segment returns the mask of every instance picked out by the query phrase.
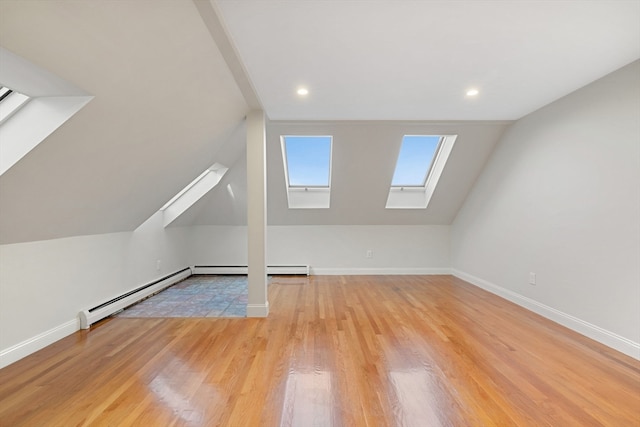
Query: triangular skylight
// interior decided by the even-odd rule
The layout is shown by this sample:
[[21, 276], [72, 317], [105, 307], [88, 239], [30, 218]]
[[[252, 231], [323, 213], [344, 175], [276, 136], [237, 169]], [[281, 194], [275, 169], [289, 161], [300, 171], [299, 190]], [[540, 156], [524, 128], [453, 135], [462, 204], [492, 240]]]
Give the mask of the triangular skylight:
[[332, 136], [282, 136], [281, 141], [289, 208], [329, 208], [330, 200], [331, 164]]
[[404, 135], [389, 193], [385, 208], [398, 209], [423, 209], [427, 207], [432, 197], [456, 138], [456, 135]]

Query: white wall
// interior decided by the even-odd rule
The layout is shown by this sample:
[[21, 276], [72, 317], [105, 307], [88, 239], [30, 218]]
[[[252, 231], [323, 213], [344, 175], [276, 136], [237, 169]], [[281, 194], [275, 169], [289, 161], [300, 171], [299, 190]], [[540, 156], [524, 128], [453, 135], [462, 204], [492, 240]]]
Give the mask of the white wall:
[[200, 266], [209, 265], [228, 266], [243, 265], [247, 265], [248, 243], [247, 226], [192, 226], [191, 257], [192, 265]]
[[[313, 274], [446, 274], [449, 270], [449, 226], [384, 226], [267, 226], [267, 261], [269, 265], [285, 265], [296, 264], [311, 265]], [[192, 259], [195, 265], [247, 265], [247, 240], [245, 226], [200, 226], [193, 228], [193, 251]], [[372, 251], [372, 258], [365, 258], [368, 250]]]
[[[500, 294], [581, 332], [639, 358], [640, 326], [640, 62], [636, 62], [561, 99], [519, 120], [505, 134], [452, 225], [452, 266], [456, 275]], [[530, 271], [535, 273], [537, 285], [528, 284]]]
[[[127, 232], [75, 237], [4, 245], [0, 245], [0, 368], [79, 329], [78, 312], [83, 309], [87, 309], [146, 283], [188, 266], [188, 237], [191, 230], [184, 228], [162, 229], [162, 215], [158, 213], [133, 232]], [[157, 260], [161, 260], [161, 270], [156, 269]]]

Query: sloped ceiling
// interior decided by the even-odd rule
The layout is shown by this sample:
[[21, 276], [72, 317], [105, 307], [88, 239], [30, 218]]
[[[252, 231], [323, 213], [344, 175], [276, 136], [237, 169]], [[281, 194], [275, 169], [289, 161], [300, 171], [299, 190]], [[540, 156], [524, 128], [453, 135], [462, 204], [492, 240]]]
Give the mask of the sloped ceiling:
[[2, 46], [96, 96], [88, 105], [57, 130], [0, 178], [0, 236], [2, 244], [68, 236], [133, 230], [200, 173], [213, 163], [219, 150], [243, 120], [248, 108], [227, 66], [193, 2], [186, 0], [122, 1], [22, 1], [3, 0], [0, 4], [0, 42]]

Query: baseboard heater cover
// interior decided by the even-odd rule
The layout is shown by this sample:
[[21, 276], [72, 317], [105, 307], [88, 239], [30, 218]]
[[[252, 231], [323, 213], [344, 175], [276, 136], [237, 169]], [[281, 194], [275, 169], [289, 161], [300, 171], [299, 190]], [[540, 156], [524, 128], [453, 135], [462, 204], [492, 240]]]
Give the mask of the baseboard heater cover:
[[[246, 265], [242, 266], [203, 266], [199, 265], [193, 267], [193, 274], [224, 274], [231, 275], [235, 274], [240, 275], [244, 275], [248, 274], [248, 268]], [[308, 265], [274, 265], [272, 266], [267, 266], [267, 274], [272, 275], [309, 275], [310, 269]]]
[[164, 289], [192, 275], [192, 270], [188, 267], [181, 270], [154, 281], [110, 300], [92, 308], [80, 311], [79, 315], [80, 321], [80, 325], [82, 329], [89, 329], [91, 325], [139, 301]]

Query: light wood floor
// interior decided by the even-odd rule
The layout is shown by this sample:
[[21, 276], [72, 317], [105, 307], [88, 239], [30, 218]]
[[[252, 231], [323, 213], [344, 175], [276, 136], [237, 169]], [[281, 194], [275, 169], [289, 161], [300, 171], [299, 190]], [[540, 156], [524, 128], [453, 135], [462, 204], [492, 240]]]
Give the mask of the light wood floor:
[[0, 371], [0, 426], [236, 426], [422, 426], [640, 426], [640, 363], [450, 276], [318, 276], [307, 278], [275, 277], [269, 288], [271, 315], [266, 319], [112, 319], [67, 338]]

